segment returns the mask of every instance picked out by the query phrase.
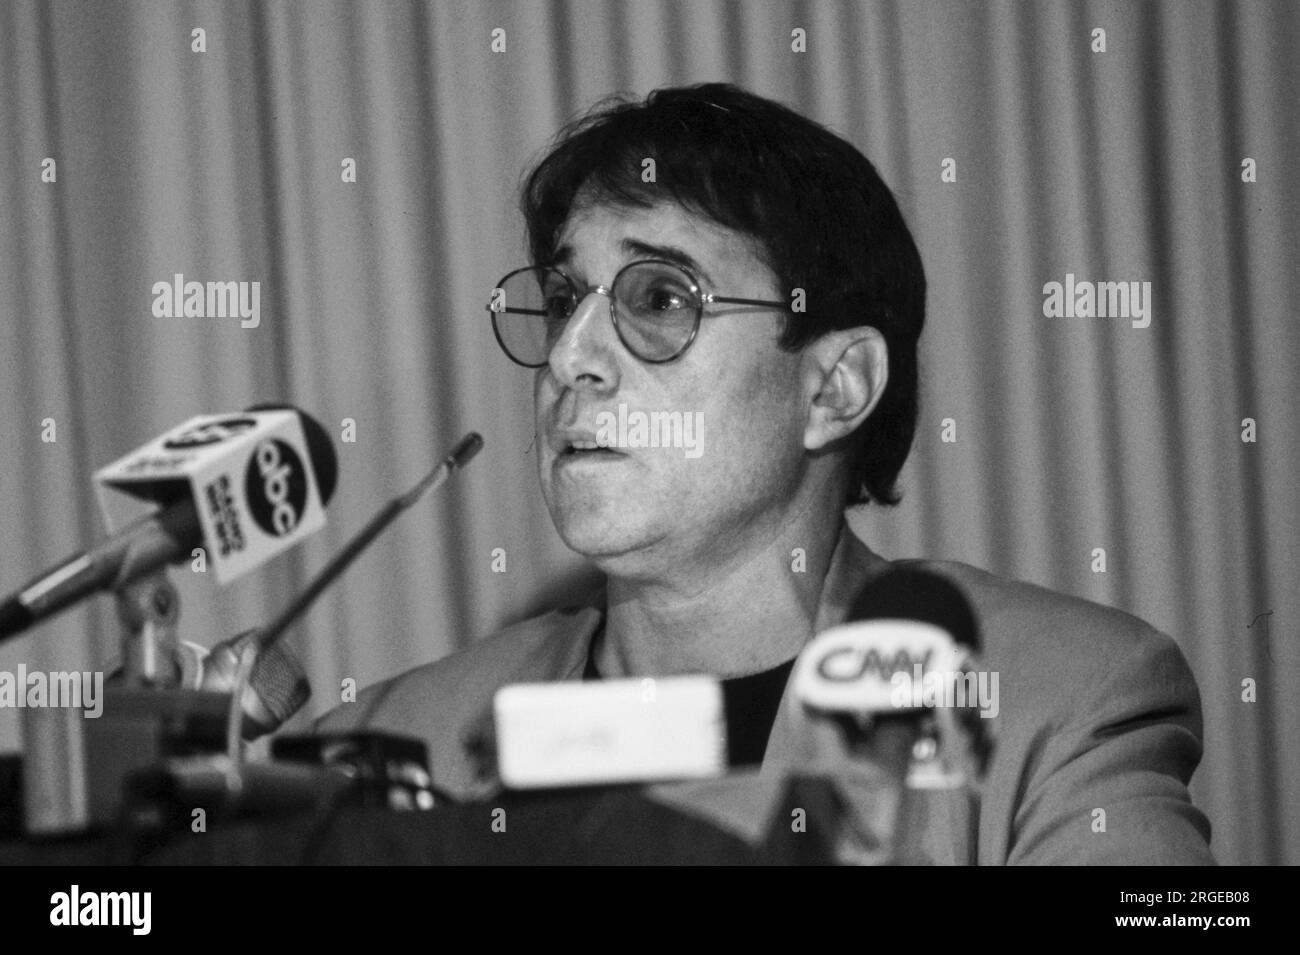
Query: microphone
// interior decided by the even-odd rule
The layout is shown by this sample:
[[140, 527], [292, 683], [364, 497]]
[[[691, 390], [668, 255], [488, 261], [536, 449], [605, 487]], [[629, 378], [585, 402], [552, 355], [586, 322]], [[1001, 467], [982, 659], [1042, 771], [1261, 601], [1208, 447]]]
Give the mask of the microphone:
[[794, 807], [817, 805], [823, 817], [833, 820], [820, 840], [790, 841], [777, 813], [767, 848], [778, 858], [806, 859], [811, 850], [847, 863], [882, 864], [906, 859], [918, 849], [911, 838], [934, 823], [916, 790], [948, 790], [937, 802], [943, 804], [953, 838], [950, 848], [955, 861], [971, 861], [979, 785], [991, 746], [981, 714], [996, 715], [996, 699], [988, 700], [975, 657], [980, 639], [975, 615], [964, 595], [948, 580], [921, 569], [897, 568], [868, 583], [850, 606], [847, 622], [820, 633], [798, 657], [792, 676], [791, 702], [800, 758], [784, 801]]
[[[792, 674], [793, 697], [805, 714], [837, 724], [850, 748], [859, 747], [872, 736], [894, 739], [902, 726], [909, 735], [919, 729], [923, 720], [957, 709], [965, 721], [981, 702], [977, 670], [978, 626], [971, 606], [954, 584], [931, 572], [911, 568], [891, 570], [867, 584], [850, 607], [847, 622], [818, 634], [800, 655]], [[910, 748], [891, 759], [890, 766], [905, 768], [911, 761]]]
[[220, 583], [229, 583], [322, 525], [321, 510], [331, 498], [337, 482], [338, 462], [329, 436], [315, 419], [293, 407], [261, 405], [239, 415], [213, 415], [197, 417], [97, 473], [99, 486], [158, 504], [158, 508], [88, 550], [71, 557], [38, 576], [0, 602], [0, 641], [13, 637], [98, 591], [117, 590], [170, 564], [190, 560], [194, 549], [202, 546], [209, 553]]
[[425, 495], [443, 484], [455, 473], [463, 469], [483, 448], [483, 438], [475, 431], [462, 437], [446, 456], [411, 489], [388, 502], [275, 618], [238, 650], [227, 731], [227, 754], [235, 767], [241, 764], [238, 741], [246, 736], [241, 728], [246, 709], [241, 705], [244, 696], [243, 688], [249, 682], [257, 658], [269, 652], [289, 628], [401, 513], [412, 507]]
[[[248, 742], [276, 730], [304, 705], [312, 694], [304, 668], [295, 655], [283, 645], [277, 644], [257, 659], [240, 701], [244, 714], [243, 737]], [[178, 641], [177, 662], [180, 669], [179, 689], [204, 691], [228, 695], [235, 691], [239, 657], [261, 632], [251, 629], [215, 645], [211, 650], [189, 641]], [[108, 686], [119, 686], [125, 684], [126, 668], [120, 667], [107, 677]]]
[[[244, 740], [249, 741], [276, 730], [310, 699], [311, 689], [301, 662], [281, 643], [276, 643], [257, 656], [240, 701], [244, 715], [242, 733]], [[240, 659], [245, 649], [259, 638], [260, 630], [251, 629], [213, 647], [202, 661], [199, 689], [226, 694], [235, 693]]]
[[[212, 669], [211, 682], [230, 694], [226, 723], [226, 753], [177, 758], [140, 778], [146, 794], [163, 795], [191, 807], [200, 796], [221, 811], [251, 811], [307, 803], [321, 798], [332, 799], [344, 790], [335, 788], [341, 779], [351, 786], [356, 769], [308, 767], [291, 763], [249, 764], [244, 761], [240, 739], [251, 738], [243, 723], [256, 716], [257, 705], [250, 705], [247, 692], [257, 681], [258, 666], [269, 659], [256, 702], [266, 709], [266, 716], [283, 721], [306, 700], [307, 687], [296, 678], [301, 672], [293, 658], [279, 649], [279, 642], [288, 629], [398, 516], [469, 463], [483, 447], [483, 438], [473, 431], [462, 438], [441, 461], [410, 490], [388, 502], [268, 625], [242, 634], [213, 651], [220, 654]], [[379, 760], [387, 773], [401, 773], [400, 760], [391, 753]], [[373, 734], [363, 734], [382, 748]], [[424, 776], [421, 785], [428, 787], [427, 771]]]

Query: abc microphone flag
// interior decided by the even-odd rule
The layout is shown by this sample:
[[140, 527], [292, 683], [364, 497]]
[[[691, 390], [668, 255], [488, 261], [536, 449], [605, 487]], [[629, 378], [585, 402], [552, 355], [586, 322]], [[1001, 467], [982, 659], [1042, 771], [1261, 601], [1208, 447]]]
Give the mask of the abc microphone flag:
[[229, 414], [199, 415], [98, 471], [94, 476], [101, 507], [109, 531], [159, 504], [190, 498], [197, 513], [208, 560], [220, 584], [227, 585], [321, 528], [325, 522], [323, 501], [329, 498], [336, 474], [316, 474], [312, 468], [316, 443], [304, 428], [304, 417], [294, 408], [273, 408]]

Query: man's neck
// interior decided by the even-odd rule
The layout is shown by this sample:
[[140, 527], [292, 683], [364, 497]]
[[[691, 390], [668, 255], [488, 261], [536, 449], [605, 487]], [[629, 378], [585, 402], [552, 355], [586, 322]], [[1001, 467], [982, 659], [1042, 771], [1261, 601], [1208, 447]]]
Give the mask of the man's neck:
[[826, 576], [841, 533], [846, 532], [842, 510], [819, 509], [756, 540], [748, 541], [702, 570], [698, 568], [688, 577], [650, 583], [611, 576], [608, 585], [608, 612], [603, 640], [597, 650], [598, 667], [605, 676], [664, 676], [688, 673], [708, 673], [727, 678], [767, 670], [795, 656], [812, 635]]

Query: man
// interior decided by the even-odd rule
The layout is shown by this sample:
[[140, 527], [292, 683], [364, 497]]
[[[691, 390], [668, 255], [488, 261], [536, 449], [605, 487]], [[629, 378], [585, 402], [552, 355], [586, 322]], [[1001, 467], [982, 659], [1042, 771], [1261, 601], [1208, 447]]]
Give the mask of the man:
[[[784, 107], [724, 84], [653, 92], [644, 103], [613, 105], [570, 126], [526, 182], [523, 199], [533, 265], [507, 274], [493, 294], [492, 322], [506, 355], [534, 372], [539, 477], [553, 521], [564, 541], [607, 574], [607, 591], [592, 607], [560, 610], [512, 627], [463, 651], [370, 688], [320, 721], [323, 732], [363, 727], [425, 736], [436, 780], [458, 796], [484, 796], [498, 787], [481, 745], [490, 736], [492, 694], [510, 683], [707, 673], [720, 677], [742, 717], [733, 729], [731, 757], [738, 766], [761, 764], [766, 779], [799, 762], [787, 680], [794, 658], [814, 634], [841, 622], [861, 586], [890, 568], [846, 527], [847, 505], [897, 503], [895, 481], [911, 446], [917, 411], [917, 344], [925, 313], [921, 260], [895, 202], [871, 164], [847, 142]], [[1190, 803], [1186, 785], [1200, 757], [1201, 716], [1197, 688], [1175, 643], [1127, 614], [955, 564], [925, 565], [955, 583], [972, 603], [983, 635], [985, 665], [1002, 675], [997, 746], [978, 819], [977, 858], [981, 863], [1210, 862], [1207, 821]], [[753, 837], [772, 795], [737, 801], [708, 785], [662, 789], [663, 798]], [[610, 438], [610, 421], [638, 414], [698, 423], [698, 453]]]

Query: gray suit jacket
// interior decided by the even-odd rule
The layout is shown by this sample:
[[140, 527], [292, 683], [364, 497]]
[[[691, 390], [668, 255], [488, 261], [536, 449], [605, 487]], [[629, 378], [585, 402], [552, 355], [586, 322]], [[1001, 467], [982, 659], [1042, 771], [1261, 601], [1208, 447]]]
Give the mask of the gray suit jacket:
[[[975, 611], [983, 638], [982, 667], [999, 673], [999, 714], [995, 720], [996, 746], [980, 805], [973, 856], [981, 864], [1211, 864], [1208, 820], [1191, 802], [1186, 786], [1201, 757], [1201, 711], [1197, 686], [1175, 641], [1126, 613], [955, 563], [906, 561], [947, 577], [964, 591]], [[484, 750], [490, 749], [493, 694], [510, 683], [580, 680], [591, 641], [604, 615], [599, 606], [556, 611], [516, 624], [459, 652], [370, 687], [317, 721], [318, 733], [365, 728], [421, 737], [427, 742], [434, 779], [443, 788], [463, 798], [485, 798], [500, 789]], [[801, 729], [787, 690], [760, 771], [741, 779], [652, 786], [653, 797], [754, 840], [760, 837], [776, 806], [785, 772], [800, 765]], [[891, 567], [846, 527], [832, 559], [815, 626], [817, 632], [839, 623], [864, 583]], [[944, 830], [945, 814], [935, 809], [924, 826], [922, 858], [942, 863], [965, 853], [960, 835]]]

